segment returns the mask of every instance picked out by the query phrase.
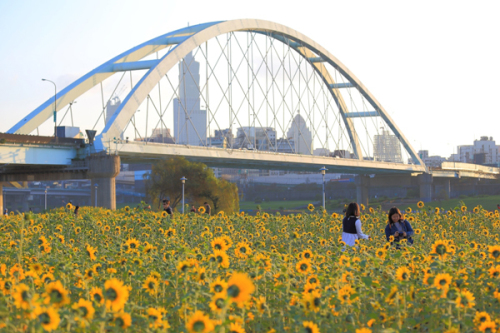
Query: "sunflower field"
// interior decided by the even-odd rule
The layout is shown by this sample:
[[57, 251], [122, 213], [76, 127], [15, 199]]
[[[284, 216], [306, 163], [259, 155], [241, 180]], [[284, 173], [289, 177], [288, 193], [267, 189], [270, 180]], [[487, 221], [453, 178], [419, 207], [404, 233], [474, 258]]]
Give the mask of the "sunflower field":
[[75, 217], [70, 206], [38, 215], [14, 214], [1, 219], [0, 300], [0, 332], [110, 332], [127, 330], [137, 332], [398, 332], [495, 332], [500, 325], [500, 214], [477, 207], [470, 209], [464, 206], [445, 212], [421, 205], [418, 213], [407, 209], [405, 216], [415, 229], [414, 244], [388, 242], [385, 238], [386, 212], [368, 209], [362, 211], [363, 232], [373, 237], [347, 250], [341, 241], [342, 216], [319, 211], [311, 205], [306, 213], [286, 216], [262, 214], [255, 216], [240, 214], [228, 216], [222, 212], [210, 217], [205, 214], [176, 214], [173, 219], [163, 213], [128, 207], [115, 211], [85, 207]]

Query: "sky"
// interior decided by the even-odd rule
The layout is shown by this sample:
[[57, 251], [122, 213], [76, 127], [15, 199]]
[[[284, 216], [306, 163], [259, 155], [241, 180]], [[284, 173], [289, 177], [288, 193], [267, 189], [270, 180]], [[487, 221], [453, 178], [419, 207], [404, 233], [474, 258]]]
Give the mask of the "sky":
[[0, 0], [0, 74], [0, 132], [5, 132], [52, 95], [54, 87], [40, 79], [47, 78], [57, 82], [61, 88], [118, 54], [149, 39], [186, 26], [212, 21], [251, 18], [273, 21], [297, 30], [319, 43], [349, 68], [382, 105], [416, 150], [427, 149], [431, 155], [449, 156], [460, 145], [468, 145], [481, 136], [488, 136], [499, 142], [500, 108], [496, 100], [500, 87], [500, 45], [498, 41], [500, 2], [496, 1], [316, 1], [312, 2], [255, 0], [244, 3], [235, 1], [159, 1], [93, 0], [51, 1]]

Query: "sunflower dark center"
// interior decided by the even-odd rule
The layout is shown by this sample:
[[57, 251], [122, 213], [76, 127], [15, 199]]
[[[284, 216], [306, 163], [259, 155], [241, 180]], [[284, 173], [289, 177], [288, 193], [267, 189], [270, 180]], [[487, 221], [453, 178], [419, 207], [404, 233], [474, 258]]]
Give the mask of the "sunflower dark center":
[[32, 297], [32, 295], [27, 291], [23, 291], [21, 294], [22, 299], [25, 301], [29, 301]]
[[49, 324], [50, 322], [50, 316], [45, 312], [41, 314], [38, 317], [39, 321], [43, 324]]
[[220, 285], [218, 284], [214, 286], [214, 291], [216, 291], [218, 293], [222, 291], [223, 289], [224, 288]]
[[216, 258], [218, 263], [222, 263], [223, 261], [223, 260], [222, 256], [217, 256]]
[[201, 273], [199, 276], [200, 281], [201, 280], [204, 280], [205, 278], [205, 273]]
[[405, 280], [408, 278], [408, 274], [407, 273], [403, 273], [402, 275], [402, 279]]
[[240, 294], [240, 290], [238, 286], [236, 285], [232, 285], [228, 288], [227, 292], [230, 297], [236, 298]]
[[217, 308], [222, 309], [224, 305], [224, 299], [220, 298], [215, 301], [215, 306], [216, 304]]
[[149, 315], [149, 319], [150, 319], [154, 321], [155, 321], [159, 318], [157, 316], [153, 315]]
[[304, 263], [300, 265], [300, 269], [303, 271], [307, 270], [308, 266], [308, 265]]
[[100, 302], [102, 299], [101, 295], [97, 293], [95, 294], [94, 295], [94, 299], [96, 302]]
[[124, 322], [122, 318], [120, 317], [119, 317], [115, 319], [116, 324], [120, 327], [123, 327], [125, 323]]
[[311, 283], [313, 284], [317, 282], [317, 279], [315, 278], [311, 278], [310, 280], [310, 284]]
[[311, 256], [309, 253], [305, 253], [304, 256], [304, 257], [309, 259]]
[[314, 306], [318, 307], [320, 304], [320, 298], [316, 297], [315, 297], [313, 301], [314, 305]]
[[499, 250], [495, 250], [492, 252], [492, 256], [495, 258], [498, 258], [500, 256], [500, 252]]
[[216, 250], [219, 250], [223, 247], [219, 244], [217, 244], [214, 246]]
[[155, 289], [155, 283], [153, 282], [149, 282], [148, 287], [150, 289]]
[[446, 246], [442, 244], [441, 244], [436, 247], [436, 252], [440, 255], [444, 255], [442, 254], [446, 253]]
[[196, 332], [200, 332], [204, 331], [205, 327], [205, 323], [202, 321], [196, 321], [193, 325], [193, 330]]
[[62, 295], [60, 291], [56, 290], [52, 290], [50, 293], [50, 298], [52, 302], [59, 303], [62, 299]]
[[118, 294], [115, 289], [111, 288], [110, 288], [106, 290], [106, 298], [112, 301], [113, 301], [117, 298]]
[[80, 309], [79, 310], [82, 317], [86, 317], [88, 315], [88, 311], [87, 307], [82, 306], [78, 308]]
[[240, 250], [240, 252], [244, 253], [248, 252], [247, 251], [246, 247], [241, 247]]
[[483, 316], [484, 317], [480, 317], [479, 320], [481, 322], [485, 322], [487, 318]]
[[305, 330], [305, 332], [310, 333], [312, 333], [313, 332], [311, 328], [310, 327], [306, 327]]
[[439, 282], [440, 285], [443, 286], [447, 284], [447, 283], [446, 279], [441, 279]]
[[135, 249], [136, 248], [136, 244], [135, 243], [131, 243], [130, 246], [130, 248]]

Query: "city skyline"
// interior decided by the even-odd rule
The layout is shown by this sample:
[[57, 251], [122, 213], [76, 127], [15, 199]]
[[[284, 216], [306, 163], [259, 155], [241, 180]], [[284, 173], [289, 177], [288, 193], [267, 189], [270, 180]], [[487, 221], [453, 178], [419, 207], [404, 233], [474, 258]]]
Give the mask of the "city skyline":
[[[0, 111], [4, 120], [0, 126], [3, 133], [53, 94], [52, 87], [39, 81], [43, 77], [54, 80], [60, 89], [103, 61], [144, 40], [183, 25], [240, 17], [253, 17], [282, 23], [318, 41], [349, 67], [381, 102], [416, 150], [427, 149], [434, 155], [449, 155], [459, 147], [483, 136], [495, 136], [495, 121], [482, 121], [496, 116], [494, 96], [500, 85], [492, 79], [500, 74], [500, 67], [496, 61], [500, 54], [492, 41], [499, 24], [492, 14], [498, 12], [498, 2], [486, 2], [473, 5], [445, 1], [438, 3], [422, 2], [417, 5], [397, 2], [372, 3], [362, 1], [357, 4], [336, 3], [332, 8], [327, 1], [323, 6], [344, 14], [336, 17], [335, 26], [346, 26], [349, 20], [365, 22], [345, 32], [335, 32], [318, 23], [329, 11], [314, 14], [321, 16], [312, 24], [307, 20], [296, 20], [304, 15], [303, 10], [284, 15], [273, 9], [276, 5], [268, 3], [269, 11], [262, 11], [257, 8], [224, 10], [224, 2], [220, 2], [219, 11], [211, 10], [214, 6], [195, 1], [188, 6], [199, 9], [195, 12], [187, 10], [187, 6], [178, 2], [156, 2], [138, 7], [129, 2], [120, 2], [119, 10], [113, 1], [98, 4], [103, 10], [96, 13], [88, 2], [71, 2], [57, 7], [55, 1], [44, 5], [30, 1], [21, 3], [0, 3], [1, 30], [8, 32], [5, 37], [11, 48], [2, 54], [4, 79], [0, 85]], [[483, 83], [469, 85], [467, 93], [455, 98], [463, 83], [464, 71], [456, 70], [472, 62], [476, 64], [474, 81]], [[168, 23], [143, 18], [152, 8], [169, 13], [181, 11], [181, 15], [166, 14]], [[34, 30], [40, 35], [29, 45], [15, 41], [29, 39]], [[54, 11], [60, 21], [47, 22], [44, 18]], [[129, 27], [128, 21], [132, 15], [140, 22], [148, 22]], [[454, 130], [445, 132], [440, 130], [441, 123]], [[80, 105], [75, 104], [74, 113], [83, 112]], [[426, 87], [425, 94], [415, 94], [422, 87]], [[34, 63], [33, 48], [37, 48], [36, 65]], [[69, 12], [79, 12], [78, 16], [63, 15]], [[424, 134], [430, 131], [438, 134], [431, 137]], [[381, 51], [366, 53], [367, 48]], [[96, 24], [89, 30], [89, 20]], [[111, 16], [103, 13], [121, 13]], [[470, 24], [464, 25], [464, 17]], [[427, 10], [432, 4], [432, 11]]]

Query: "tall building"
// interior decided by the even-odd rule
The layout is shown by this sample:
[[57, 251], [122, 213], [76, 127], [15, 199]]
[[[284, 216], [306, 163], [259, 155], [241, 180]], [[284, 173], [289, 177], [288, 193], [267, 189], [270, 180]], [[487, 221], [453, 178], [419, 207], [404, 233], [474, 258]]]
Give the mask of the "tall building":
[[300, 154], [305, 154], [312, 155], [313, 151], [313, 147], [312, 136], [311, 132], [307, 126], [305, 119], [298, 113], [293, 120], [291, 125], [287, 133], [287, 137], [293, 139], [294, 147], [294, 152]]
[[398, 138], [394, 135], [391, 135], [388, 130], [382, 129], [382, 134], [374, 136], [374, 161], [392, 162], [397, 163], [402, 163], [401, 145]]
[[206, 131], [207, 125], [207, 111], [200, 109], [200, 93], [199, 88], [200, 76], [199, 72], [200, 66], [199, 62], [195, 61], [191, 51], [179, 64], [179, 98], [174, 98], [174, 132], [175, 140], [178, 144], [199, 145], [203, 145], [206, 141], [207, 135]]
[[276, 138], [276, 132], [274, 128], [270, 127], [254, 127], [248, 126], [238, 128], [235, 143], [235, 148], [245, 148], [261, 150], [267, 151], [270, 150], [275, 150]]
[[[121, 104], [121, 100], [118, 96], [114, 96], [107, 102], [106, 109], [106, 114], [105, 121], [106, 125], [107, 125], [113, 115], [118, 108]], [[124, 136], [122, 132], [119, 137], [123, 140]]]
[[473, 145], [464, 145], [458, 147], [460, 159], [461, 162], [470, 163], [497, 165], [500, 163], [500, 146], [496, 145], [496, 144], [492, 137], [483, 136], [478, 140], [474, 141]]

